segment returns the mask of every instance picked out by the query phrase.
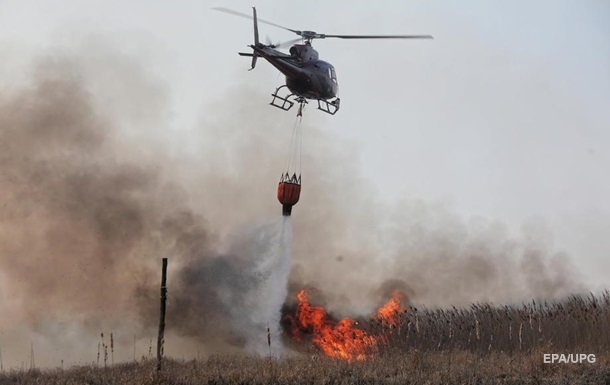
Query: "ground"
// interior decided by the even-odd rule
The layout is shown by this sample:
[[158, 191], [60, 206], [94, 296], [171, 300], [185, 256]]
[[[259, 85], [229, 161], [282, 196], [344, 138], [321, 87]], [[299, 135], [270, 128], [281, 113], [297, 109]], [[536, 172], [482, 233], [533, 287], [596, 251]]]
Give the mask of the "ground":
[[136, 363], [127, 363], [106, 367], [85, 366], [68, 369], [38, 370], [5, 372], [0, 375], [0, 384], [203, 384], [410, 384], [414, 385], [435, 384], [570, 384], [610, 384], [610, 353], [598, 355], [595, 363], [564, 364], [543, 364], [543, 352], [538, 351], [510, 354], [498, 353], [478, 354], [457, 350], [443, 352], [412, 351], [408, 353], [386, 353], [368, 360], [350, 363], [317, 355], [303, 356], [296, 358], [273, 359], [247, 356], [215, 356], [202, 360], [180, 361], [167, 359], [160, 373], [156, 371], [156, 361], [149, 360]]

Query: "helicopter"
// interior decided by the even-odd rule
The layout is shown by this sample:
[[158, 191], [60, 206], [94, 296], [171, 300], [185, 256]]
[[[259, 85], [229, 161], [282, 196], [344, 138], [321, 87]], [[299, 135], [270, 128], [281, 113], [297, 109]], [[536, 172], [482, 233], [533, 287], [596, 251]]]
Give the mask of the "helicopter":
[[[312, 40], [317, 39], [333, 38], [348, 39], [433, 39], [432, 35], [349, 35], [323, 34], [307, 30], [296, 30], [257, 18], [256, 8], [253, 7], [253, 16], [222, 7], [215, 7], [214, 10], [250, 19], [254, 21], [254, 44], [248, 46], [254, 51], [250, 53], [239, 52], [238, 55], [252, 58], [250, 70], [255, 69], [257, 58], [262, 57], [286, 76], [286, 83], [279, 87], [271, 94], [273, 98], [270, 104], [283, 110], [288, 111], [294, 106], [295, 102], [300, 104], [297, 116], [301, 116], [304, 105], [308, 103], [307, 100], [316, 100], [318, 104], [318, 109], [331, 115], [335, 115], [340, 106], [340, 100], [337, 96], [338, 92], [338, 84], [335, 68], [329, 63], [319, 59], [318, 53], [312, 46]], [[294, 33], [300, 37], [281, 44], [264, 44], [259, 41], [258, 22], [286, 30]], [[288, 45], [292, 45], [287, 54], [275, 49]], [[286, 87], [288, 91], [281, 91]]]

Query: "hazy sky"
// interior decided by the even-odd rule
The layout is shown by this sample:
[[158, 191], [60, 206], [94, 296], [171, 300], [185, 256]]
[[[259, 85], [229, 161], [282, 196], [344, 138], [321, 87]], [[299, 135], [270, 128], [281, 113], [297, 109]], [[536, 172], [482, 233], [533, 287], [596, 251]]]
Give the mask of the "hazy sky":
[[[18, 74], [30, 55], [60, 47], [68, 50], [98, 39], [118, 51], [143, 58], [151, 72], [169, 87], [173, 127], [185, 151], [198, 151], [187, 144], [205, 106], [248, 87], [269, 93], [284, 82], [275, 69], [260, 60], [256, 70], [248, 73], [249, 61], [236, 55], [253, 41], [251, 22], [209, 10], [220, 5], [248, 13], [256, 4], [260, 17], [289, 27], [327, 33], [406, 33], [434, 35], [435, 40], [409, 41], [313, 41], [322, 58], [336, 65], [342, 106], [337, 116], [327, 116], [310, 106], [304, 118], [335, 134], [336, 147], [345, 143], [359, 148], [359, 158], [344, 161], [358, 163], [380, 197], [390, 202], [406, 198], [440, 202], [466, 218], [483, 217], [508, 223], [517, 235], [542, 226], [554, 248], [567, 251], [596, 286], [608, 286], [610, 238], [610, 166], [610, 3], [604, 0], [526, 2], [450, 1], [266, 1], [255, 4], [245, 1], [108, 1], [60, 0], [54, 1], [0, 0], [1, 81], [4, 86], [20, 80]], [[292, 39], [291, 33], [261, 24], [261, 35], [279, 41]], [[260, 100], [260, 108], [270, 115], [287, 114], [268, 106], [270, 98]]]

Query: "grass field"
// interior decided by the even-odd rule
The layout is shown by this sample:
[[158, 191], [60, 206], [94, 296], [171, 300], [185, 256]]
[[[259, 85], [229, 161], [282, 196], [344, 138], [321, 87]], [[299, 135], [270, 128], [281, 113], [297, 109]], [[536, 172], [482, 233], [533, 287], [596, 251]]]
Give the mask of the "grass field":
[[[106, 367], [86, 366], [67, 369], [9, 371], [0, 374], [0, 384], [381, 384], [610, 384], [610, 294], [606, 292], [599, 296], [574, 296], [560, 302], [548, 303], [530, 303], [515, 307], [496, 307], [484, 304], [474, 304], [464, 309], [422, 309], [410, 308], [399, 315], [399, 322], [389, 325], [375, 319], [358, 323], [367, 333], [384, 337], [376, 353], [366, 360], [350, 362], [326, 357], [308, 340], [287, 343], [304, 353], [296, 357], [274, 358], [243, 356], [213, 356], [202, 360], [180, 361], [166, 359], [162, 372], [156, 372], [156, 362], [151, 360], [134, 363], [124, 363]], [[568, 354], [583, 353], [596, 355], [596, 363], [543, 363], [543, 353]]]
[[121, 364], [106, 368], [80, 367], [64, 370], [10, 372], [0, 375], [0, 383], [5, 384], [415, 384], [610, 384], [610, 354], [598, 355], [596, 364], [542, 364], [542, 352], [509, 354], [494, 352], [486, 354], [478, 354], [457, 350], [442, 352], [431, 352], [413, 351], [406, 354], [380, 355], [369, 360], [350, 363], [318, 356], [280, 359], [269, 359], [253, 357], [215, 356], [205, 360], [182, 361], [166, 360], [162, 371], [157, 374], [154, 361]]

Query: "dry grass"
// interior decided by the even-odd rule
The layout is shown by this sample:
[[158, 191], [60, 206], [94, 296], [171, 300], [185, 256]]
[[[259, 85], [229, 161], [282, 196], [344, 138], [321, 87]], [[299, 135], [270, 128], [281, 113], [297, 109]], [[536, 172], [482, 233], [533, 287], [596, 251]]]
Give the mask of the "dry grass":
[[246, 384], [462, 384], [610, 384], [610, 354], [599, 356], [596, 364], [542, 364], [542, 354], [538, 352], [510, 354], [504, 353], [491, 353], [483, 355], [458, 350], [449, 352], [428, 352], [414, 351], [401, 355], [388, 355], [361, 362], [351, 363], [321, 357], [317, 359], [306, 357], [273, 360], [251, 357], [217, 356], [204, 360], [183, 361], [167, 360], [164, 369], [158, 374], [155, 369], [156, 365], [154, 361], [116, 365], [108, 368], [82, 367], [64, 370], [12, 372], [0, 375], [0, 384]]
[[532, 302], [513, 307], [494, 307], [488, 304], [474, 304], [466, 309], [419, 309], [414, 307], [400, 315], [398, 325], [385, 325], [377, 321], [370, 321], [367, 328], [372, 332], [388, 335], [387, 342], [385, 350], [406, 352], [415, 349], [426, 351], [464, 350], [478, 353], [491, 352], [502, 352], [511, 353], [541, 350], [550, 353], [600, 353], [610, 352], [610, 293], [606, 292], [599, 296], [572, 296], [560, 302]]
[[[550, 303], [533, 302], [516, 307], [495, 307], [484, 304], [476, 304], [466, 309], [412, 309], [402, 314], [397, 325], [385, 325], [375, 321], [364, 323], [370, 331], [384, 334], [386, 338], [379, 355], [366, 361], [350, 363], [315, 355], [276, 359], [242, 356], [214, 356], [204, 360], [182, 361], [166, 360], [164, 368], [160, 373], [155, 372], [156, 362], [151, 360], [103, 367], [88, 366], [62, 370], [58, 369], [46, 371], [32, 370], [0, 373], [0, 384], [414, 384], [610, 384], [610, 296], [607, 292], [598, 297], [571, 297], [562, 302]], [[543, 364], [543, 353], [596, 353], [597, 363], [563, 364]]]

